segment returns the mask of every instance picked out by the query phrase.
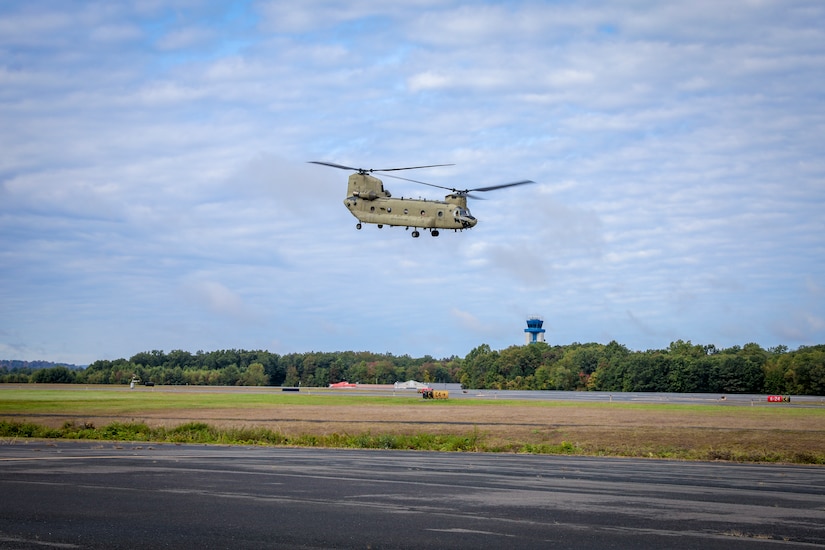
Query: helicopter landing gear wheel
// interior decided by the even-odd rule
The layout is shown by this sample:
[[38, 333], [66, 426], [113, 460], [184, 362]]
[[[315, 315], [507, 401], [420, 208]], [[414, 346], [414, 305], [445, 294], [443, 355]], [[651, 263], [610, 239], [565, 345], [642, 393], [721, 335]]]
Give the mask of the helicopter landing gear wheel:
[[361, 230], [362, 228], [361, 222], [360, 224], [359, 222], [356, 226], [357, 231], [358, 230]]
[[412, 237], [414, 238], [418, 238], [420, 234], [419, 233], [417, 230], [414, 230], [412, 233]]
[[431, 233], [432, 236], [435, 237], [439, 236], [439, 231], [437, 230], [432, 230]]

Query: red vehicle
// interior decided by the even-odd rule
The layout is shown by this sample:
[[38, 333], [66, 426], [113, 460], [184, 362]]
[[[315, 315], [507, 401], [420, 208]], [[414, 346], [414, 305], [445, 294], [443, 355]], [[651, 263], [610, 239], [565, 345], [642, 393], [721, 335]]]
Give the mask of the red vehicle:
[[342, 381], [337, 383], [331, 384], [330, 383], [329, 388], [356, 388], [358, 384], [352, 383], [350, 383], [346, 381]]

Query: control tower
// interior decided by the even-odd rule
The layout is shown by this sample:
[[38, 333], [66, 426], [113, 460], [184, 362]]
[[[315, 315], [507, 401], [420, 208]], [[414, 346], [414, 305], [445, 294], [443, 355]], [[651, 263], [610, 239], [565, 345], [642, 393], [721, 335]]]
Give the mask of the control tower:
[[535, 315], [531, 315], [527, 320], [527, 327], [529, 328], [524, 329], [527, 344], [539, 342], [545, 342], [544, 334], [546, 331], [542, 327], [543, 323], [543, 319]]

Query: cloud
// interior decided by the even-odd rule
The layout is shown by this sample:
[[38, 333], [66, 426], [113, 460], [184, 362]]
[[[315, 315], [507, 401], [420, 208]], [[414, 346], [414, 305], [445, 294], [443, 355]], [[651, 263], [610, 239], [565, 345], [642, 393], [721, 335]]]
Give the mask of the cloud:
[[506, 330], [506, 324], [500, 321], [490, 320], [483, 320], [476, 315], [455, 307], [450, 310], [451, 317], [457, 322], [460, 327], [474, 335], [477, 339], [488, 340], [492, 338], [499, 339], [502, 333], [502, 329]]
[[176, 29], [159, 38], [156, 44], [159, 49], [164, 50], [175, 50], [194, 47], [203, 44], [207, 43], [212, 39], [216, 37], [216, 33], [212, 30], [207, 28], [194, 26], [190, 26]]
[[227, 317], [237, 321], [253, 322], [258, 316], [254, 309], [247, 305], [239, 294], [219, 282], [204, 280], [185, 285], [186, 289], [194, 301], [214, 314]]

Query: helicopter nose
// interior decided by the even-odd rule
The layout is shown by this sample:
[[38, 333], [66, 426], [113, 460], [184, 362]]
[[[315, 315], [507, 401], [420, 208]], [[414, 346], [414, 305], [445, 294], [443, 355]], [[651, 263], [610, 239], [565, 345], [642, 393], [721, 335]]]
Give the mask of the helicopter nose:
[[475, 226], [477, 222], [477, 219], [471, 215], [464, 215], [457, 217], [465, 228], [470, 228]]

